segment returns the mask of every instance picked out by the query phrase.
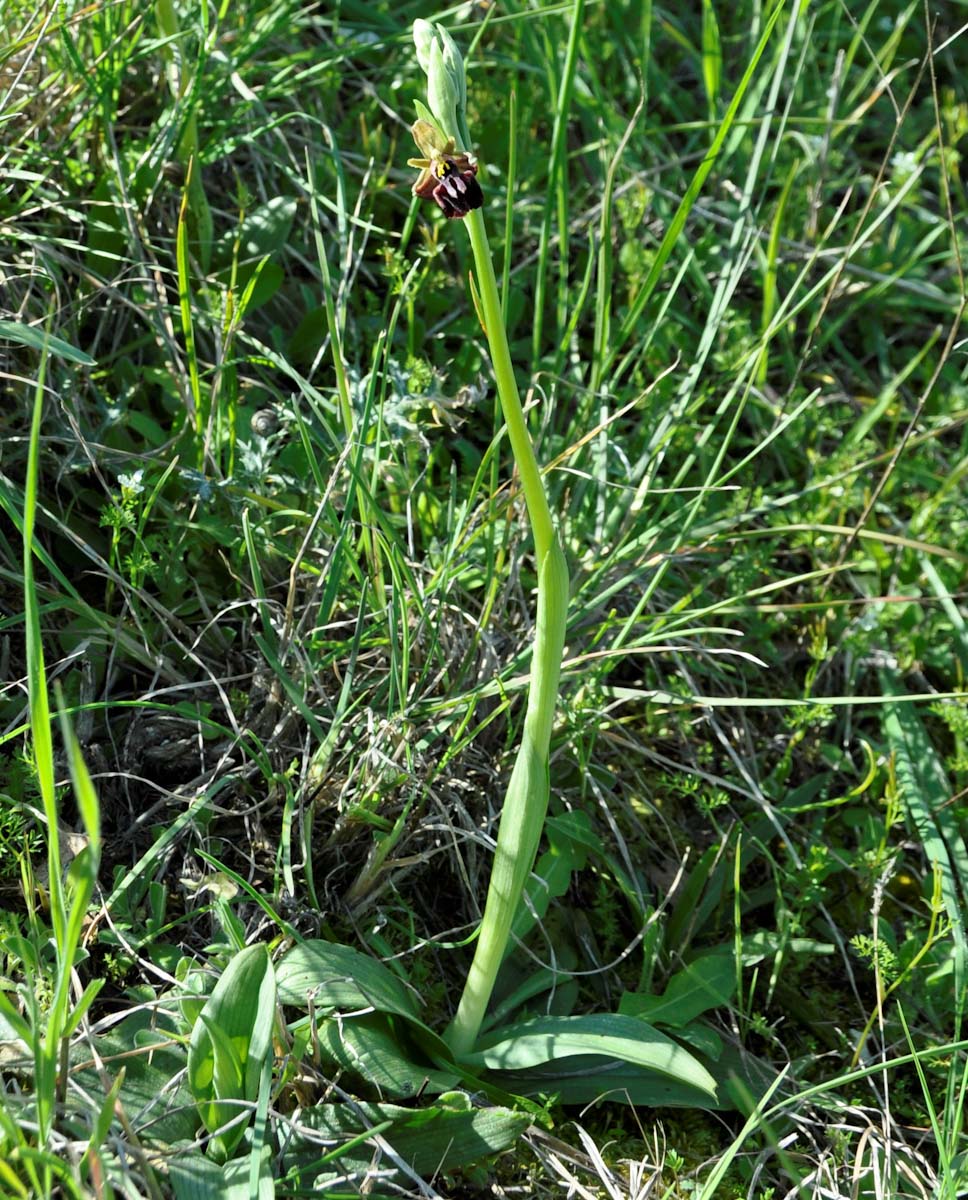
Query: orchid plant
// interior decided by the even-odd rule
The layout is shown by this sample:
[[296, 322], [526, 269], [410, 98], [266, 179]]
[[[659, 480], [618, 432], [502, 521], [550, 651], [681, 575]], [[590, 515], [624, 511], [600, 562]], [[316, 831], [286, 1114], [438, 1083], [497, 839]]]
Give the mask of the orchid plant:
[[413, 32], [418, 59], [427, 76], [427, 105], [417, 102], [418, 117], [411, 130], [423, 157], [408, 160], [421, 172], [413, 186], [414, 195], [433, 200], [450, 219], [459, 219], [470, 238], [481, 318], [489, 348], [499, 400], [528, 513], [537, 564], [537, 607], [529, 687], [521, 739], [503, 804], [488, 891], [472, 964], [454, 1017], [444, 1037], [455, 1059], [525, 1093], [544, 1086], [564, 1095], [579, 1076], [578, 1096], [615, 1091], [638, 1103], [716, 1103], [715, 1079], [695, 1057], [628, 1008], [616, 1013], [537, 1017], [481, 1032], [496, 979], [508, 950], [512, 929], [519, 927], [523, 898], [545, 824], [550, 790], [550, 743], [555, 717], [569, 598], [569, 581], [566, 561], [518, 393], [485, 224], [484, 199], [466, 120], [466, 78], [462, 55], [444, 27], [418, 19]]
[[569, 584], [567, 566], [523, 412], [511, 360], [483, 212], [483, 198], [466, 124], [466, 80], [463, 59], [452, 38], [441, 26], [418, 20], [413, 27], [418, 60], [427, 73], [429, 110], [419, 105], [420, 118], [411, 129], [424, 158], [409, 160], [422, 172], [413, 186], [414, 194], [434, 199], [448, 217], [463, 218], [471, 242], [482, 317], [496, 380], [497, 390], [532, 529], [538, 569], [537, 616], [530, 685], [521, 741], [502, 809], [493, 869], [472, 965], [447, 1040], [458, 1057], [471, 1051], [477, 1039], [540, 839], [549, 800], [549, 753], [565, 634]]
[[[499, 1102], [525, 1105], [541, 1121], [541, 1109], [522, 1098], [553, 1094], [575, 1103], [606, 1094], [631, 1103], [716, 1105], [716, 1080], [692, 1053], [647, 1022], [640, 1008], [656, 998], [632, 996], [618, 1013], [528, 1017], [505, 1025], [484, 1018], [513, 934], [523, 928], [523, 900], [546, 820], [550, 788], [550, 745], [555, 716], [570, 592], [566, 561], [518, 394], [484, 217], [485, 197], [466, 122], [466, 84], [463, 60], [452, 38], [443, 27], [418, 19], [413, 28], [418, 59], [428, 78], [427, 105], [419, 102], [412, 132], [421, 155], [408, 160], [418, 171], [412, 193], [435, 203], [453, 226], [466, 229], [473, 254], [477, 309], [486, 335], [500, 404], [528, 515], [537, 567], [536, 621], [529, 685], [521, 738], [503, 804], [489, 886], [472, 961], [456, 1012], [442, 1038], [423, 1023], [411, 994], [387, 967], [359, 951], [320, 939], [296, 942], [275, 969], [280, 998], [286, 1005], [314, 1005], [317, 1012], [360, 1012], [353, 1020], [324, 1018], [317, 1031], [320, 1044], [337, 1064], [368, 1079], [386, 1094], [411, 1097], [419, 1091], [451, 1096], [456, 1081]], [[707, 987], [680, 1024], [686, 1024], [715, 1003], [718, 993]], [[409, 1033], [404, 1043], [421, 1047], [423, 1062], [409, 1058], [394, 1032], [403, 1023]], [[518, 995], [532, 999], [548, 983], [525, 980]]]

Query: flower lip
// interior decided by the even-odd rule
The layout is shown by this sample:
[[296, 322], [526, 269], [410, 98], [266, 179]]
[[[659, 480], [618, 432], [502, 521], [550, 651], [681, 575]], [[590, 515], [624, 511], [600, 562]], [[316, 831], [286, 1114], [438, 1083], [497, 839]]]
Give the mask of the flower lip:
[[483, 192], [476, 178], [476, 163], [462, 172], [452, 160], [445, 160], [440, 181], [431, 192], [432, 197], [448, 218], [461, 218], [467, 215], [469, 211], [483, 206]]

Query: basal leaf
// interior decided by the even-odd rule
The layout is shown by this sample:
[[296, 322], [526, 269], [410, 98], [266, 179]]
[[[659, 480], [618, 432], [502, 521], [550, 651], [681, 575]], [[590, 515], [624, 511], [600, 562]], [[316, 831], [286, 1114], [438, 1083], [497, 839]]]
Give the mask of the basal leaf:
[[[173, 1038], [174, 1031], [156, 1014], [137, 1011], [97, 1041], [98, 1054], [105, 1060], [123, 1062], [125, 1071], [120, 1100], [131, 1128], [139, 1136], [161, 1144], [192, 1140], [197, 1130], [198, 1122], [192, 1109], [191, 1096], [185, 1082], [186, 1052]], [[87, 1094], [100, 1097], [105, 1095], [102, 1074], [91, 1066], [78, 1070], [72, 1068], [72, 1078]], [[90, 1050], [78, 1043], [78, 1052], [83, 1060], [90, 1061]]]
[[611, 1058], [667, 1076], [715, 1099], [717, 1086], [712, 1076], [688, 1051], [643, 1021], [619, 1014], [595, 1014], [569, 1017], [547, 1017], [534, 1019], [497, 1030], [481, 1038], [474, 1054], [468, 1056], [468, 1063], [494, 1070], [519, 1072], [546, 1063], [581, 1055]]
[[168, 1173], [176, 1200], [268, 1200], [272, 1200], [276, 1193], [272, 1174], [271, 1149], [266, 1147], [259, 1164], [258, 1189], [255, 1195], [249, 1185], [249, 1161], [245, 1157], [221, 1166], [198, 1152], [174, 1159], [170, 1164]]
[[370, 1014], [348, 1018], [334, 1017], [321, 1023], [318, 1033], [320, 1050], [340, 1067], [379, 1089], [381, 1094], [400, 1099], [412, 1097], [421, 1092], [432, 1095], [452, 1088], [459, 1078], [456, 1072], [439, 1071], [427, 1063], [423, 1056], [411, 1042], [405, 1023], [393, 1024], [384, 1014]]
[[732, 1106], [725, 1100], [721, 1100], [704, 1088], [698, 1088], [664, 1074], [615, 1059], [592, 1055], [580, 1055], [542, 1064], [524, 1071], [501, 1072], [495, 1075], [506, 1089], [520, 1096], [531, 1097], [555, 1095], [561, 1104], [589, 1104], [599, 1099], [652, 1107], [684, 1107], [716, 1110]]
[[763, 929], [743, 936], [741, 952], [741, 956], [744, 967], [756, 965], [765, 959], [782, 951], [787, 954], [832, 955], [836, 948], [833, 943], [822, 942], [809, 938], [791, 938], [780, 932]]
[[279, 998], [282, 1003], [307, 1009], [311, 995], [314, 1011], [323, 1013], [335, 1011], [348, 1012], [371, 1008], [379, 1012], [394, 1013], [414, 1020], [418, 1020], [416, 1004], [410, 991], [392, 972], [377, 960], [350, 947], [321, 940], [310, 940], [292, 948], [278, 964], [276, 974]]
[[551, 900], [564, 894], [570, 885], [572, 874], [584, 868], [590, 848], [599, 848], [588, 817], [579, 813], [566, 813], [559, 817], [549, 818], [545, 824], [545, 835], [550, 845], [549, 849], [540, 855], [525, 886], [526, 901], [522, 901], [514, 918], [512, 933], [515, 939], [523, 939], [533, 926], [546, 915]]
[[[262, 1065], [271, 1049], [271, 1038], [275, 1007], [275, 982], [272, 965], [265, 947], [258, 945], [244, 949], [233, 958], [206, 1002], [192, 1030], [188, 1059], [188, 1083], [205, 1127], [213, 1133], [238, 1115], [242, 1104], [254, 1104], [258, 1094]], [[220, 1152], [228, 1158], [244, 1131], [246, 1122], [239, 1122], [221, 1139]]]
[[[307, 1109], [300, 1113], [295, 1132], [295, 1161], [319, 1157], [318, 1138], [340, 1142], [351, 1139], [370, 1128], [384, 1126], [383, 1137], [416, 1174], [427, 1177], [477, 1162], [510, 1147], [533, 1120], [528, 1114], [500, 1107], [480, 1109], [467, 1104], [455, 1104], [453, 1093], [416, 1110], [385, 1103], [329, 1104]], [[372, 1161], [373, 1146], [365, 1142], [360, 1148], [334, 1157], [333, 1170], [344, 1174], [354, 1164], [362, 1173]], [[301, 1128], [312, 1133], [313, 1138], [300, 1138]], [[383, 1166], [390, 1167], [391, 1163], [384, 1158]], [[456, 1093], [466, 1100], [465, 1093]]]
[[237, 253], [240, 263], [251, 265], [266, 256], [276, 254], [287, 245], [297, 209], [297, 202], [290, 196], [276, 196], [252, 208], [244, 217], [240, 225], [227, 231], [219, 240], [215, 248], [214, 259], [217, 269], [229, 266], [233, 255]]
[[672, 976], [662, 997], [630, 993], [623, 995], [620, 1002], [620, 1012], [624, 1015], [645, 1019], [651, 1023], [668, 1025], [674, 1028], [682, 1028], [707, 1010], [727, 1004], [732, 997], [737, 983], [736, 969], [732, 953], [716, 952], [697, 959]]

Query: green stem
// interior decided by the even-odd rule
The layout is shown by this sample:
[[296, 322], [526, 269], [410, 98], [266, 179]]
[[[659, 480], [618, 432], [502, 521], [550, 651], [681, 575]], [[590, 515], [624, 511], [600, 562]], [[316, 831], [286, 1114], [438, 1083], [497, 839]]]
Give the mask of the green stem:
[[521, 742], [502, 811], [492, 872], [475, 954], [455, 1017], [445, 1036], [456, 1057], [468, 1053], [476, 1041], [506, 949], [512, 922], [533, 864], [546, 815], [549, 792], [549, 753], [565, 634], [568, 600], [568, 570], [550, 509], [516, 385], [482, 211], [474, 209], [465, 219], [474, 257], [477, 283], [498, 393], [533, 532], [538, 569], [538, 597], [531, 677]]
[[498, 393], [534, 536], [536, 552], [539, 562], [557, 539], [553, 520], [521, 404], [511, 361], [493, 264], [482, 212], [479, 208], [470, 212], [464, 220], [469, 233], [475, 264], [476, 278]]

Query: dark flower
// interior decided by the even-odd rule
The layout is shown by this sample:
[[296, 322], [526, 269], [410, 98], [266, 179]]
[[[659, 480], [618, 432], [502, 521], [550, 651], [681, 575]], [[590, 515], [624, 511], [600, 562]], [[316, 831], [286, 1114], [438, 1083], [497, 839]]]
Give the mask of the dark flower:
[[472, 209], [482, 207], [483, 193], [476, 177], [478, 166], [474, 157], [465, 153], [457, 153], [453, 138], [445, 139], [429, 121], [417, 120], [412, 127], [413, 137], [424, 157], [408, 159], [408, 165], [421, 169], [412, 189], [414, 194], [426, 199], [433, 199], [448, 218], [463, 218]]

